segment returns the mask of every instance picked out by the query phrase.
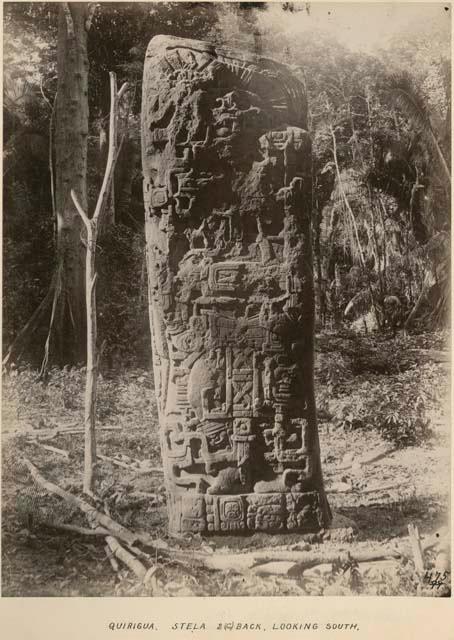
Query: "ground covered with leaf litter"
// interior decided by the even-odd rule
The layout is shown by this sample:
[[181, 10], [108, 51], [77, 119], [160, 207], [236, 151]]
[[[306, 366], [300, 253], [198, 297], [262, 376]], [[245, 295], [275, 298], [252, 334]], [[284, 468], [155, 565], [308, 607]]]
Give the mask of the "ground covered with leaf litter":
[[[449, 365], [445, 334], [435, 334], [393, 338], [336, 333], [317, 336], [316, 383], [323, 470], [331, 508], [335, 513], [334, 528], [314, 534], [254, 535], [246, 537], [172, 538], [167, 535], [166, 498], [161, 467], [152, 374], [145, 370], [110, 371], [99, 377], [98, 444], [99, 463], [96, 507], [133, 532], [148, 532], [148, 544], [135, 554], [147, 571], [147, 580], [141, 580], [114, 555], [105, 538], [65, 529], [65, 525], [87, 529], [87, 519], [78, 508], [51, 494], [34, 481], [23, 459], [31, 460], [42, 476], [72, 494], [81, 496], [83, 461], [83, 412], [84, 370], [78, 368], [52, 369], [46, 381], [38, 381], [36, 372], [26, 367], [13, 369], [3, 379], [3, 451], [2, 596], [70, 596], [155, 595], [159, 596], [330, 595], [408, 595], [445, 596], [449, 594], [448, 531], [450, 460], [449, 402]], [[423, 570], [409, 538], [408, 524], [418, 527]], [[212, 562], [200, 563], [198, 557], [212, 558]]]

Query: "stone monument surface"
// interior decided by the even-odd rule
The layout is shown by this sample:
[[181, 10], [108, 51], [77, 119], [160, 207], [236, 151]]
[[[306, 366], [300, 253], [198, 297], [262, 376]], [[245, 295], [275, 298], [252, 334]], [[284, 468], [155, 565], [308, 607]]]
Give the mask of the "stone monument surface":
[[192, 40], [157, 35], [149, 44], [145, 61], [142, 104], [142, 147], [150, 317], [155, 385], [158, 408], [161, 445], [168, 499], [169, 525], [171, 532], [240, 534], [255, 530], [272, 532], [313, 531], [328, 525], [331, 518], [323, 487], [313, 388], [313, 347], [314, 313], [311, 240], [311, 141], [306, 129], [306, 100], [304, 88], [287, 67], [274, 61]]

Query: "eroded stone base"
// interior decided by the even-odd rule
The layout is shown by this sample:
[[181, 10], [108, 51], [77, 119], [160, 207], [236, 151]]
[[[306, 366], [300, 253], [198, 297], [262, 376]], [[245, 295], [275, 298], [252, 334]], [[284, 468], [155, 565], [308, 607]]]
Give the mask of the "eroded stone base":
[[278, 532], [317, 531], [324, 526], [320, 494], [316, 491], [300, 493], [285, 493], [224, 495], [178, 494], [169, 496], [170, 531], [174, 533], [189, 533], [215, 534], [223, 533], [238, 534], [254, 531]]

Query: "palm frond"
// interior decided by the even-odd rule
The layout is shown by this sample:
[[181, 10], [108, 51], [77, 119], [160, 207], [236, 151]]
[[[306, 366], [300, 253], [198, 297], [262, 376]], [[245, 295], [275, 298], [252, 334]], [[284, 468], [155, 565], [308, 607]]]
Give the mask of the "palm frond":
[[353, 297], [348, 303], [344, 311], [344, 317], [347, 318], [358, 317], [369, 311], [372, 305], [372, 301], [369, 289], [365, 287], [358, 292]]
[[451, 181], [451, 173], [434, 129], [429, 108], [427, 102], [419, 89], [411, 77], [408, 73], [402, 73], [398, 75], [391, 75], [389, 79], [389, 94], [398, 108], [409, 118], [413, 125], [423, 137], [425, 142], [433, 154], [438, 160], [443, 168], [445, 175], [449, 182]]
[[409, 74], [405, 72], [398, 74], [392, 74], [389, 78], [389, 89], [392, 97], [394, 97], [399, 107], [421, 130], [428, 127], [432, 128], [432, 123], [430, 111], [427, 102], [419, 89]]

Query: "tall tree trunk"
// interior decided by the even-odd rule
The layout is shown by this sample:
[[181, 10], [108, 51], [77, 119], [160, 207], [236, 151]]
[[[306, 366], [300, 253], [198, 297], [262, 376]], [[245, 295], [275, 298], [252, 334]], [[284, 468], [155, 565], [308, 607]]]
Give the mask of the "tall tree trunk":
[[85, 252], [81, 236], [83, 224], [70, 195], [71, 189], [77, 192], [82, 206], [87, 210], [87, 184], [88, 92], [87, 21], [88, 3], [63, 3], [60, 8], [58, 31], [58, 91], [55, 126], [55, 196], [57, 227], [57, 260], [62, 279], [56, 321], [53, 328], [60, 361], [67, 363], [82, 360], [85, 352], [85, 315], [84, 266]]
[[59, 10], [57, 60], [58, 81], [56, 102], [53, 116], [55, 120], [55, 132], [53, 137], [55, 146], [55, 181], [52, 185], [54, 216], [56, 220], [56, 238], [57, 242], [56, 267], [48, 292], [30, 319], [16, 337], [3, 361], [5, 366], [16, 360], [27, 347], [37, 331], [48, 322], [48, 334], [44, 349], [42, 370], [44, 374], [50, 359], [60, 363], [75, 363], [84, 359], [85, 341], [84, 247], [81, 235], [83, 225], [70, 196], [71, 188], [77, 192], [83, 206], [87, 207], [87, 191], [88, 77], [87, 35], [96, 5], [85, 3], [61, 3]]

